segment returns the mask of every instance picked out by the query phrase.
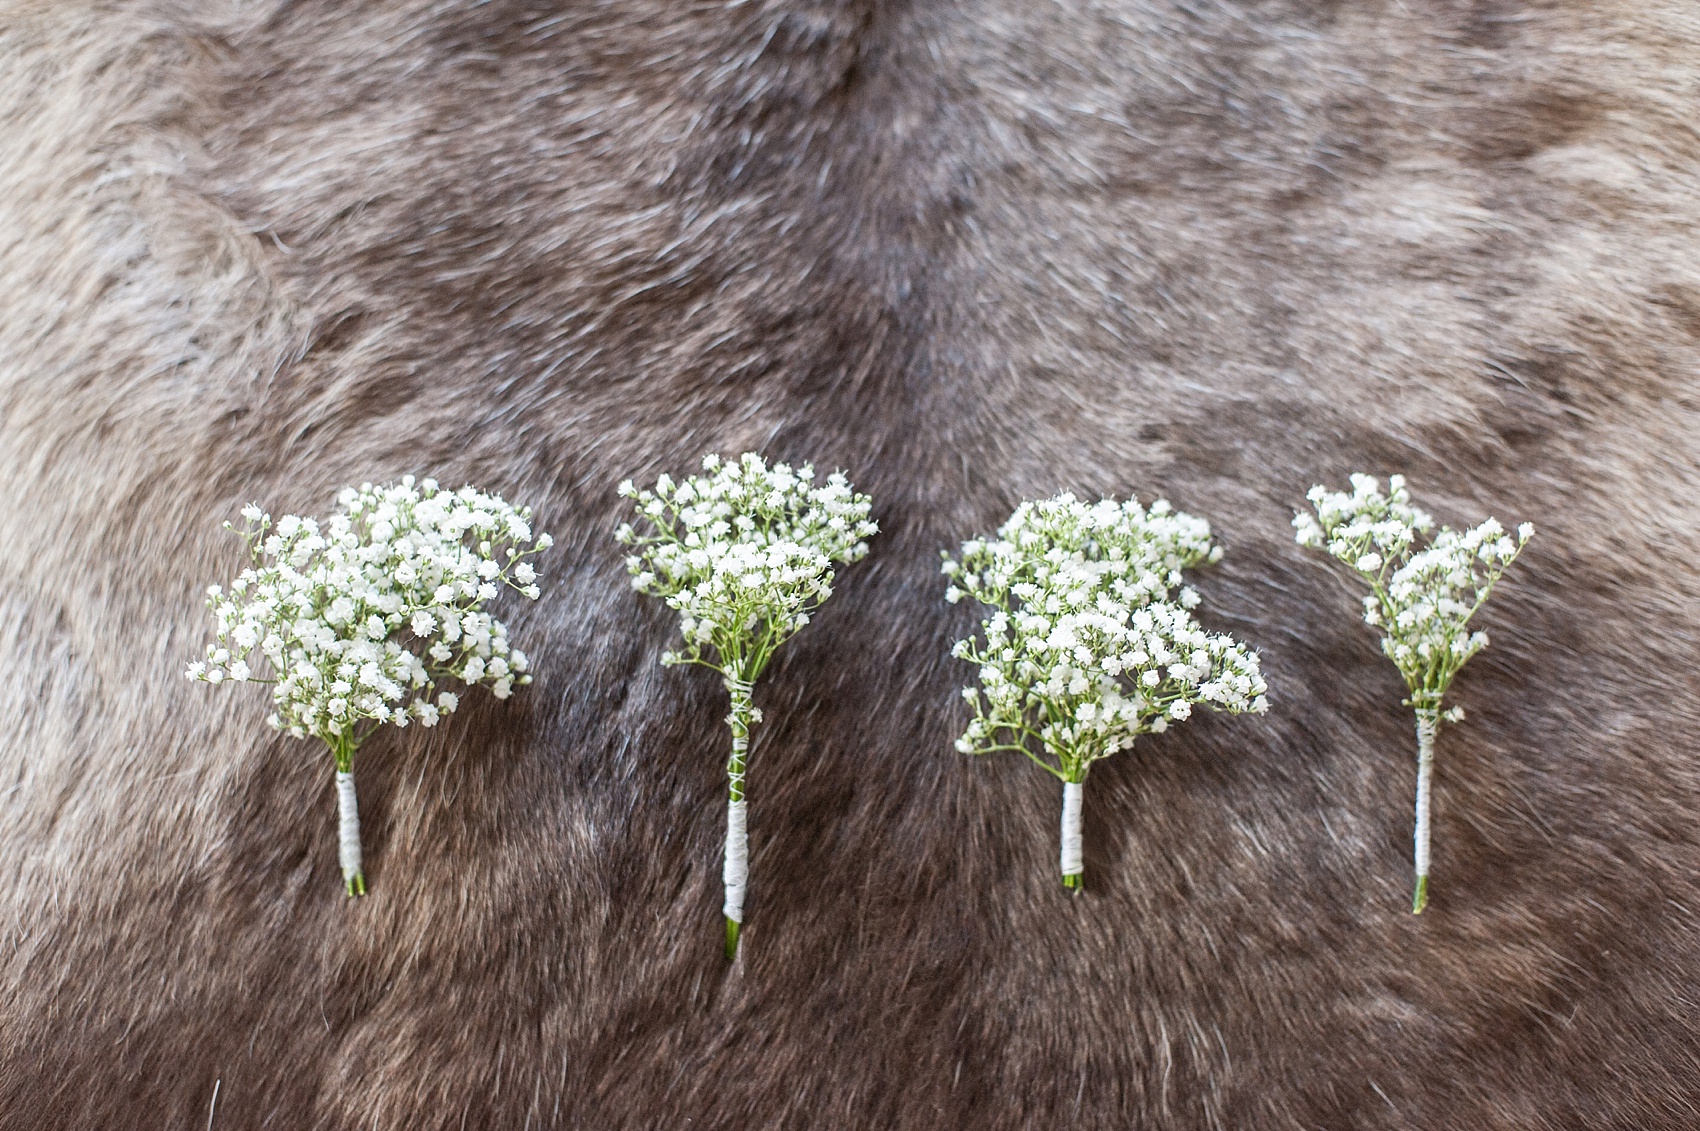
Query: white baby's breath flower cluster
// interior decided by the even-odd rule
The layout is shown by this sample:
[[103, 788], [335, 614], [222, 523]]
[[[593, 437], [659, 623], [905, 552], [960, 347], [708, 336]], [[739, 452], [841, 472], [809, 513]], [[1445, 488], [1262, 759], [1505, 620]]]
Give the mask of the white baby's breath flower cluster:
[[979, 667], [980, 687], [963, 690], [976, 713], [956, 748], [975, 755], [1001, 750], [1019, 751], [1064, 782], [1063, 872], [1065, 885], [1077, 888], [1083, 870], [1078, 852], [1080, 791], [1092, 763], [1131, 746], [1141, 734], [1161, 733], [1200, 706], [1236, 713], [1266, 711], [1266, 687], [1256, 654], [1229, 636], [1206, 632], [1192, 615], [1200, 596], [1182, 583], [1181, 569], [1222, 557], [1204, 520], [1175, 512], [1161, 499], [1145, 511], [1136, 501], [1087, 504], [1066, 493], [1053, 499], [1023, 503], [993, 538], [965, 542], [960, 561], [945, 555], [943, 570], [951, 579], [947, 600], [969, 595], [991, 608], [977, 637], [958, 641], [952, 654]]
[[1021, 502], [994, 539], [973, 539], [963, 544], [964, 563], [955, 563], [946, 552], [944, 571], [952, 580], [945, 597], [953, 604], [966, 595], [990, 604], [1006, 605], [1009, 593], [1024, 602], [1061, 567], [1097, 573], [1117, 597], [1139, 605], [1181, 586], [1180, 570], [1222, 558], [1221, 547], [1213, 546], [1207, 521], [1172, 509], [1166, 500], [1157, 499], [1147, 511], [1134, 499], [1086, 504], [1068, 492], [1049, 499]]
[[[528, 658], [508, 643], [506, 627], [483, 608], [505, 585], [535, 600], [540, 591], [529, 557], [552, 544], [548, 534], [533, 536], [529, 511], [469, 487], [444, 492], [434, 480], [409, 477], [394, 485], [345, 489], [338, 498], [338, 511], [323, 523], [291, 514], [274, 521], [256, 505], [244, 507], [242, 535], [252, 562], [228, 587], [210, 586], [207, 603], [217, 623], [216, 640], [187, 670], [188, 679], [211, 684], [261, 682], [271, 685], [274, 711], [266, 721], [296, 737], [317, 737], [329, 745], [336, 760], [340, 788], [347, 775], [347, 810], [352, 804], [352, 758], [358, 745], [381, 724], [432, 726], [460, 704], [457, 693], [436, 687], [444, 679], [489, 687], [499, 699], [531, 681]], [[351, 895], [365, 891], [355, 842], [355, 867], [344, 866]]]
[[[1414, 707], [1438, 708], [1457, 670], [1488, 643], [1486, 633], [1469, 631], [1466, 625], [1534, 532], [1532, 524], [1522, 523], [1514, 540], [1493, 517], [1462, 533], [1443, 527], [1425, 547], [1419, 537], [1434, 528], [1431, 517], [1411, 504], [1403, 475], [1390, 477], [1386, 496], [1373, 476], [1353, 474], [1350, 494], [1314, 486], [1307, 495], [1316, 513], [1300, 512], [1293, 521], [1300, 544], [1321, 548], [1362, 577], [1373, 591], [1363, 599], [1365, 623], [1383, 630], [1382, 648], [1404, 676]], [[1447, 712], [1448, 720], [1462, 719], [1461, 712]]]
[[1443, 709], [1443, 700], [1458, 670], [1489, 642], [1486, 633], [1468, 630], [1468, 623], [1535, 532], [1530, 523], [1520, 525], [1514, 539], [1494, 517], [1462, 533], [1443, 527], [1424, 543], [1434, 524], [1430, 516], [1412, 504], [1403, 475], [1390, 476], [1386, 495], [1375, 476], [1352, 474], [1350, 492], [1332, 492], [1319, 484], [1306, 494], [1315, 512], [1298, 512], [1293, 521], [1298, 543], [1324, 550], [1369, 584], [1371, 593], [1363, 598], [1364, 622], [1382, 631], [1382, 650], [1396, 664], [1411, 694], [1406, 703], [1416, 710], [1419, 747], [1416, 913], [1426, 907], [1429, 845], [1429, 797], [1434, 739], [1440, 721], [1461, 722], [1462, 708]]
[[652, 489], [638, 489], [629, 479], [618, 486], [620, 495], [634, 500], [645, 532], [622, 523], [615, 538], [634, 550], [626, 560], [637, 591], [662, 598], [680, 613], [683, 648], [662, 654], [663, 664], [700, 664], [721, 673], [731, 698], [732, 747], [725, 871], [728, 958], [736, 952], [747, 873], [744, 780], [749, 727], [762, 718], [752, 701], [753, 685], [779, 646], [809, 622], [810, 614], [831, 595], [835, 564], [855, 562], [867, 554], [866, 539], [877, 532], [868, 496], [856, 493], [840, 472], [817, 484], [813, 466], [769, 465], [761, 456], [748, 452], [734, 461], [706, 455], [702, 474], [676, 481], [663, 473]]
[[632, 499], [654, 533], [640, 534], [626, 523], [616, 533], [617, 540], [638, 550], [626, 559], [636, 590], [659, 597], [681, 613], [682, 651], [663, 654], [663, 664], [700, 663], [747, 683], [755, 679], [779, 645], [807, 623], [811, 611], [830, 596], [834, 564], [858, 561], [868, 552], [865, 539], [878, 531], [869, 517], [870, 499], [854, 492], [841, 472], [817, 486], [813, 466], [767, 465], [759, 455], [749, 452], [733, 462], [711, 454], [702, 461], [706, 474], [676, 482], [663, 473], [652, 490], [639, 490], [628, 480], [619, 485], [621, 494]]

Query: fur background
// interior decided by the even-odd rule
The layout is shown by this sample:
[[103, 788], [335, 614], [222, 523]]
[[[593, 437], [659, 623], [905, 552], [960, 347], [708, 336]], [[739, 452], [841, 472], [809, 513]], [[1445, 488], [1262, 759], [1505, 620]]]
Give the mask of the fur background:
[[[966, 0], [6, 1], [0, 6], [0, 484], [0, 1008], [0, 1126], [8, 1128], [1689, 1128], [1699, 1123], [1699, 660], [1700, 15], [1689, 0]], [[450, 726], [380, 735], [359, 756], [370, 898], [340, 894], [329, 757], [263, 728], [262, 692], [189, 685], [180, 670], [209, 637], [200, 589], [237, 568], [239, 544], [217, 525], [245, 503], [322, 514], [340, 485], [415, 471], [529, 502], [552, 533], [543, 601], [506, 612], [541, 676], [506, 705], [479, 694]], [[1087, 893], [1068, 899], [1054, 876], [1060, 790], [1022, 759], [957, 756], [966, 667], [946, 655], [975, 614], [942, 603], [937, 551], [997, 525], [1018, 499], [1060, 491], [1166, 497], [1213, 522], [1228, 558], [1198, 574], [1206, 622], [1261, 649], [1273, 701], [1267, 718], [1200, 718], [1097, 768], [1086, 793]], [[674, 618], [630, 591], [611, 532], [624, 508], [613, 486], [748, 448], [849, 471], [885, 530], [757, 688], [749, 920], [738, 964], [719, 955], [725, 695], [709, 674], [658, 667]], [[1454, 687], [1471, 718], [1440, 737], [1433, 906], [1409, 916], [1412, 719], [1349, 587], [1293, 542], [1287, 521], [1308, 485], [1400, 469], [1442, 521], [1533, 520], [1541, 532], [1482, 618], [1494, 641]]]

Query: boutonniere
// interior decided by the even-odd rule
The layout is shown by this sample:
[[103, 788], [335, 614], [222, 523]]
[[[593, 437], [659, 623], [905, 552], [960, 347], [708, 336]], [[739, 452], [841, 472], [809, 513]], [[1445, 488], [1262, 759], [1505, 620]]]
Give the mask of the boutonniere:
[[1182, 569], [1221, 557], [1204, 521], [1172, 510], [1162, 499], [1146, 510], [1135, 501], [1086, 504], [1067, 493], [1052, 499], [1022, 503], [994, 537], [966, 541], [959, 560], [946, 554], [943, 569], [951, 580], [947, 601], [970, 596], [990, 609], [977, 636], [957, 642], [952, 654], [979, 667], [980, 686], [963, 689], [975, 715], [956, 747], [964, 753], [1019, 752], [1062, 782], [1061, 869], [1064, 887], [1078, 890], [1084, 876], [1081, 836], [1084, 783], [1093, 763], [1186, 719], [1197, 706], [1234, 713], [1266, 711], [1266, 689], [1256, 653], [1228, 636], [1205, 631], [1192, 615], [1200, 596], [1182, 583]]
[[1382, 649], [1402, 674], [1411, 695], [1404, 702], [1415, 710], [1418, 747], [1413, 913], [1421, 913], [1426, 906], [1430, 860], [1430, 798], [1435, 739], [1439, 723], [1462, 721], [1462, 708], [1444, 709], [1443, 701], [1456, 673], [1489, 642], [1485, 633], [1468, 631], [1468, 623], [1535, 531], [1531, 523], [1521, 524], [1514, 540], [1493, 517], [1462, 533], [1443, 527], [1427, 541], [1420, 537], [1434, 528], [1430, 516], [1411, 504], [1403, 475], [1392, 476], [1384, 496], [1375, 477], [1353, 473], [1351, 493], [1331, 492], [1319, 484], [1306, 494], [1316, 513], [1299, 512], [1293, 520], [1299, 544], [1323, 549], [1369, 585], [1371, 593], [1363, 598], [1364, 622], [1382, 631]]
[[817, 485], [812, 466], [767, 465], [759, 455], [750, 452], [731, 462], [710, 454], [703, 460], [703, 473], [676, 482], [664, 473], [651, 489], [638, 489], [629, 479], [619, 486], [620, 494], [635, 501], [643, 530], [622, 524], [615, 538], [634, 549], [627, 561], [637, 591], [662, 598], [679, 613], [683, 647], [663, 654], [663, 664], [698, 664], [720, 673], [730, 697], [731, 752], [724, 871], [727, 958], [736, 955], [748, 874], [746, 767], [750, 730], [762, 717], [753, 703], [753, 686], [779, 647], [809, 621], [811, 612], [831, 596], [835, 564], [857, 561], [867, 553], [866, 539], [879, 529], [869, 518], [871, 499], [855, 492], [842, 474], [834, 473]]
[[187, 678], [210, 684], [269, 684], [274, 710], [266, 722], [298, 738], [318, 738], [334, 759], [339, 813], [339, 858], [348, 896], [365, 895], [354, 772], [355, 751], [382, 725], [431, 727], [459, 706], [458, 694], [438, 684], [485, 685], [500, 699], [532, 680], [526, 654], [509, 646], [506, 627], [484, 609], [507, 586], [534, 600], [539, 594], [534, 567], [524, 559], [552, 545], [548, 534], [532, 536], [529, 511], [469, 487], [453, 493], [409, 476], [394, 486], [349, 488], [340, 493], [337, 512], [322, 525], [313, 519], [288, 514], [275, 522], [255, 504], [244, 508], [241, 530], [252, 563], [227, 588], [211, 585], [206, 602], [218, 626], [205, 660], [189, 664]]

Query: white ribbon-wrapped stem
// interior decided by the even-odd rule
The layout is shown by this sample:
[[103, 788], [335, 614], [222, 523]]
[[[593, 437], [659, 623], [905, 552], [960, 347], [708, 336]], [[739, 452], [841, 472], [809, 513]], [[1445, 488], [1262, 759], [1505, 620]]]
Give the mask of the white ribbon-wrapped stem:
[[339, 770], [336, 774], [338, 805], [339, 859], [344, 880], [351, 894], [364, 889], [358, 808], [353, 772]]
[[1083, 874], [1082, 827], [1083, 782], [1065, 782], [1061, 826], [1061, 870], [1064, 878]]
[[747, 804], [743, 799], [729, 800], [723, 879], [725, 886], [724, 914], [728, 920], [741, 924], [748, 872]]
[[753, 685], [729, 676], [726, 680], [731, 706], [728, 722], [732, 737], [732, 749], [728, 764], [728, 812], [723, 875], [724, 889], [724, 914], [728, 923], [727, 956], [732, 957], [736, 950], [739, 926], [742, 922], [748, 872], [747, 804], [745, 798], [745, 763], [748, 746], [749, 728], [753, 719]]
[[1420, 912], [1427, 903], [1427, 879], [1430, 867], [1431, 811], [1431, 789], [1435, 739], [1439, 710], [1432, 708], [1418, 708], [1416, 712], [1416, 727], [1418, 742], [1418, 769], [1414, 847], [1414, 868], [1417, 879], [1417, 886], [1413, 901], [1413, 911]]

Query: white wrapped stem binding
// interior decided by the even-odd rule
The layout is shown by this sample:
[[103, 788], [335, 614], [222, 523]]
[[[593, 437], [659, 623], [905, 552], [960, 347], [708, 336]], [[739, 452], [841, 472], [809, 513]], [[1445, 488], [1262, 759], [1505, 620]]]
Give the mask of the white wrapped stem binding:
[[1065, 782], [1061, 828], [1061, 871], [1065, 879], [1083, 874], [1082, 827], [1083, 783]]
[[725, 888], [724, 915], [730, 921], [741, 924], [748, 871], [747, 802], [741, 799], [729, 801], [726, 845], [723, 877]]
[[344, 880], [352, 895], [358, 889], [364, 890], [359, 818], [353, 773], [338, 770], [336, 776], [339, 817], [339, 859]]
[[1432, 776], [1435, 738], [1437, 726], [1437, 712], [1430, 710], [1418, 710], [1416, 725], [1419, 748], [1419, 756], [1414, 855], [1415, 874], [1421, 879], [1428, 876], [1430, 867], [1431, 811]]

